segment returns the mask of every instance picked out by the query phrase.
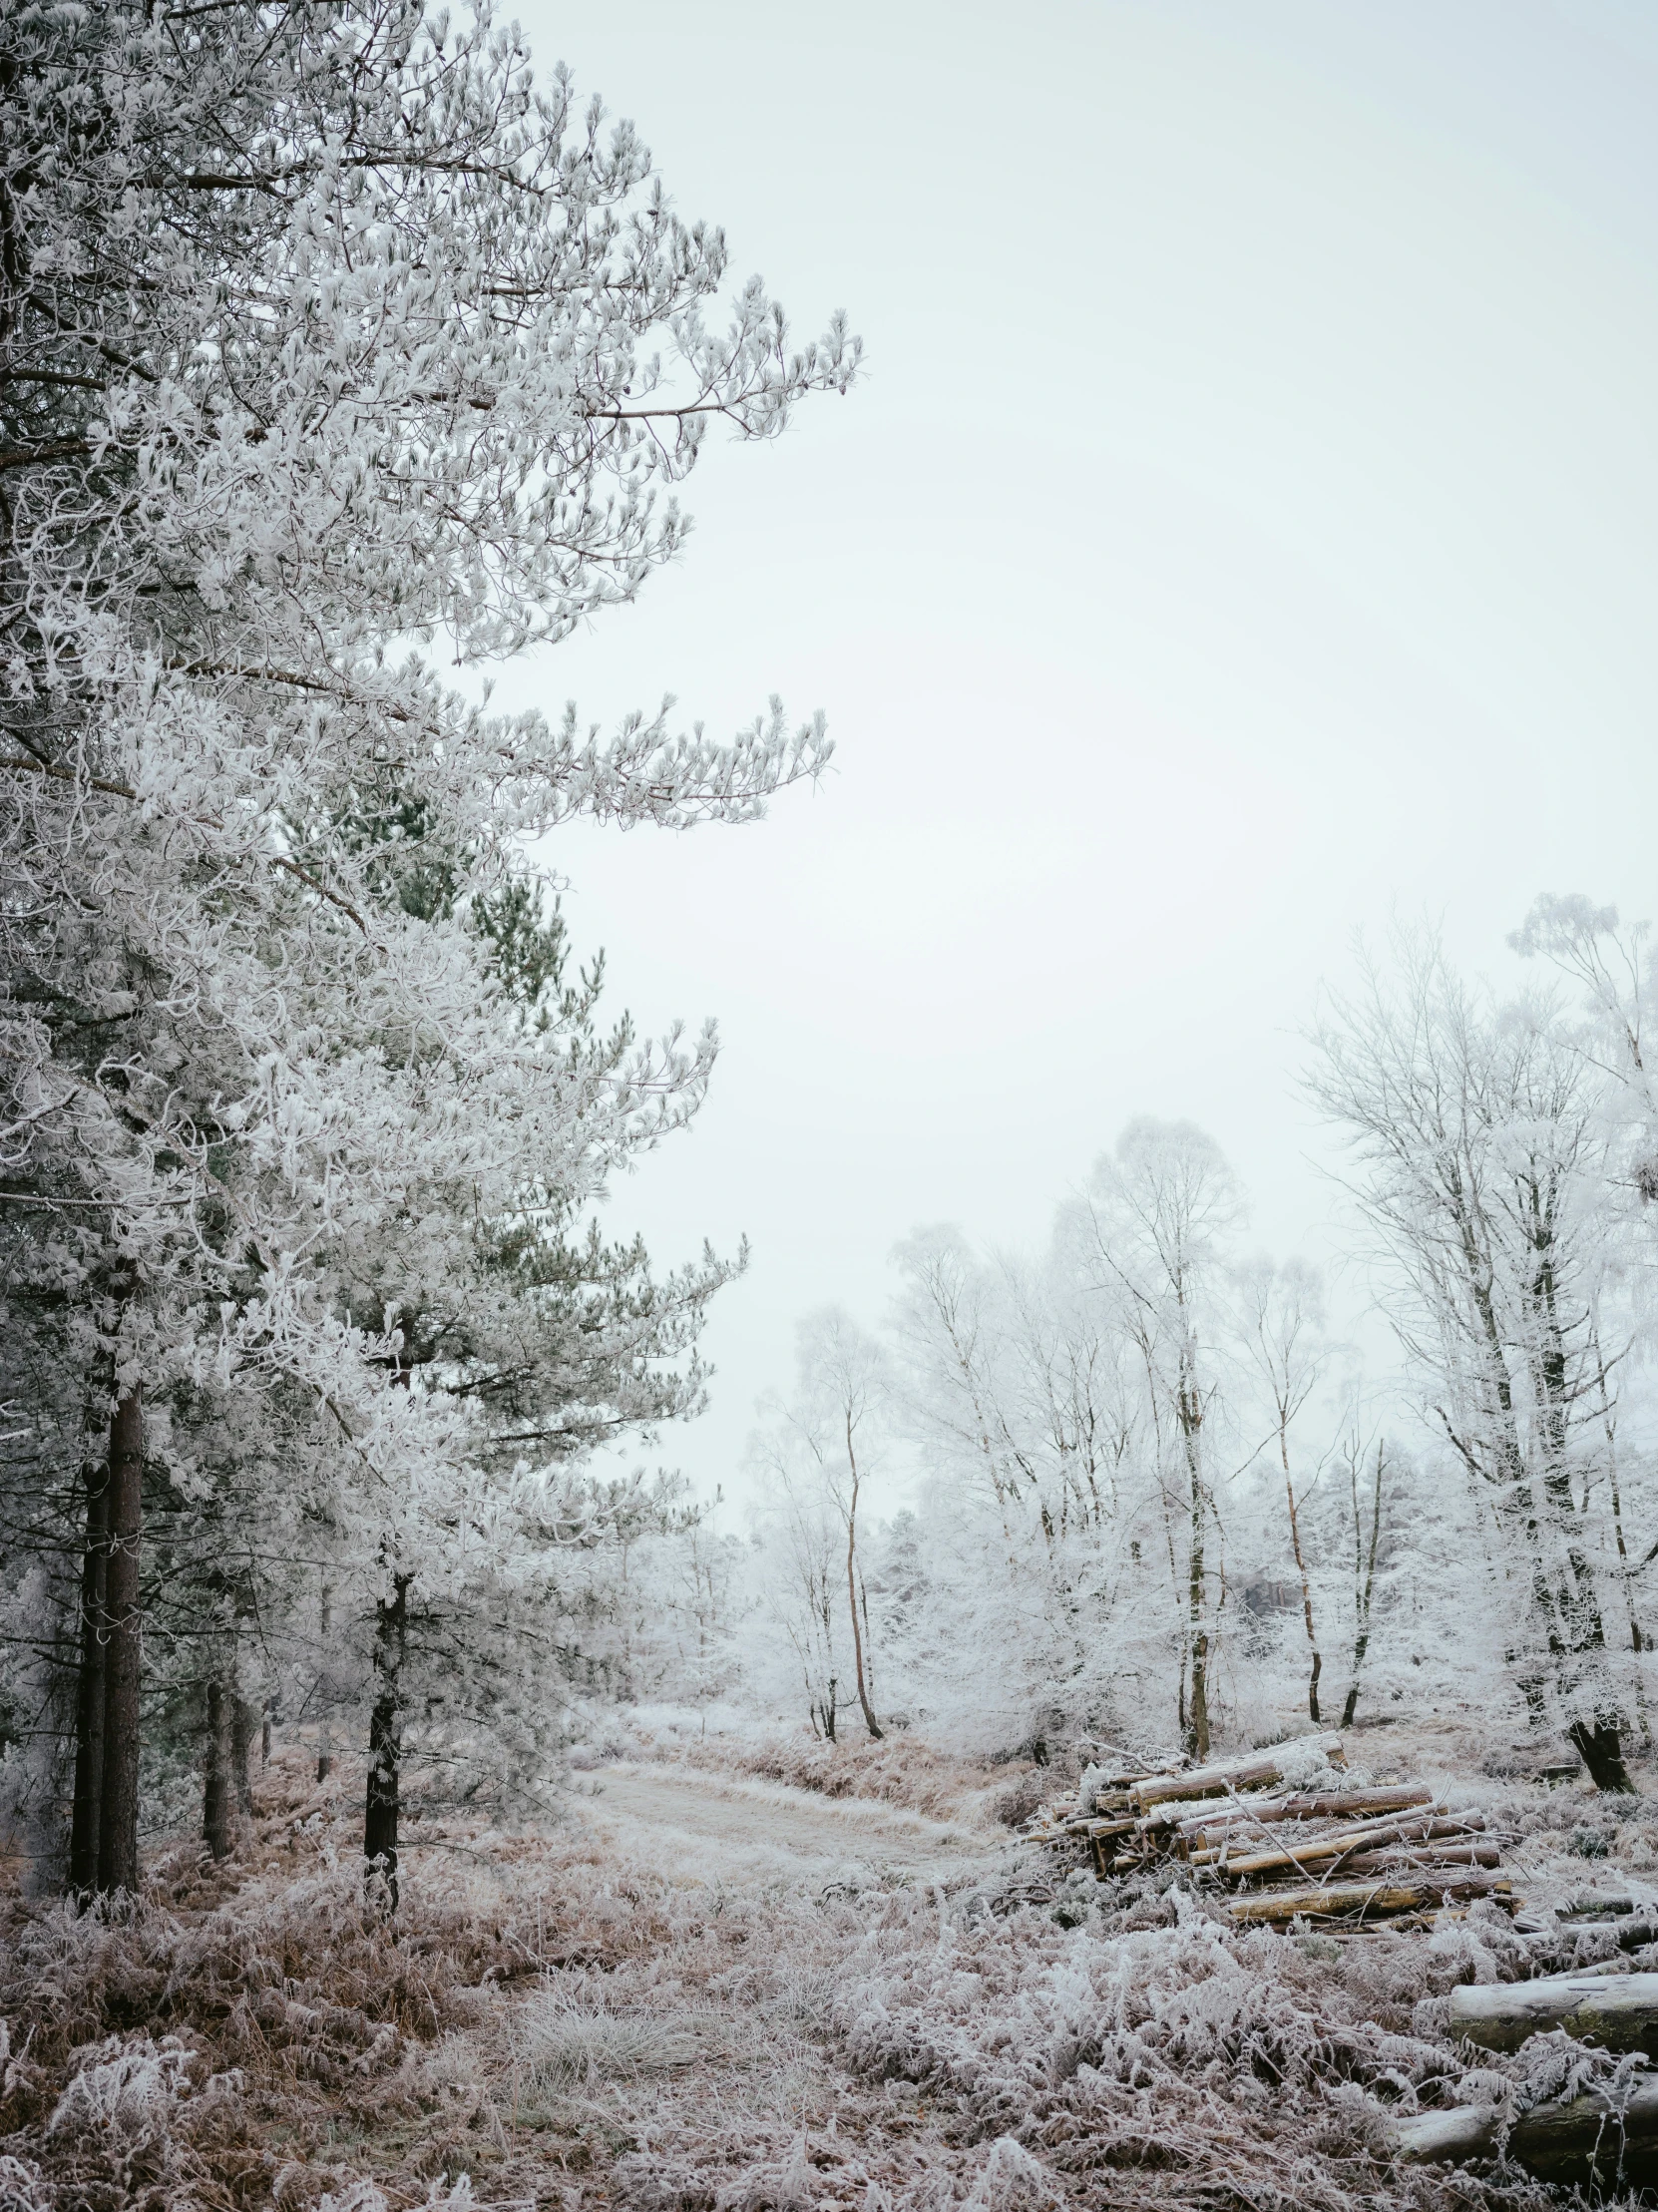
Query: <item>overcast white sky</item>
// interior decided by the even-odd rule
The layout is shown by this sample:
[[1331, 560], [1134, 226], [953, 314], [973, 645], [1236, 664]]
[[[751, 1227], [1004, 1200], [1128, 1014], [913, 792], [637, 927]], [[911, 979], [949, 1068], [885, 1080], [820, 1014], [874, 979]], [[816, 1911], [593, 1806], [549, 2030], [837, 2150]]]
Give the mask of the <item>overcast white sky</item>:
[[1276, 1249], [1316, 1248], [1332, 1202], [1292, 1074], [1318, 982], [1347, 972], [1351, 931], [1432, 908], [1468, 964], [1508, 974], [1502, 939], [1542, 888], [1654, 911], [1658, 315], [1658, 9], [1608, 0], [1098, 0], [1092, 5], [855, 0], [811, 15], [745, 0], [563, 10], [538, 0], [521, 17], [534, 51], [638, 123], [682, 212], [724, 224], [737, 276], [759, 269], [805, 331], [843, 304], [868, 342], [868, 379], [850, 398], [808, 405], [774, 448], [711, 447], [689, 490], [691, 548], [633, 609], [513, 672], [501, 695], [609, 717], [669, 691], [716, 728], [749, 719], [775, 689], [799, 715], [824, 706], [839, 745], [833, 774], [745, 831], [564, 833], [552, 848], [579, 943], [608, 947], [615, 994], [649, 1028], [716, 1015], [726, 1048], [703, 1120], [616, 1193], [615, 1227], [643, 1225], [660, 1262], [750, 1233], [753, 1271], [719, 1300], [706, 1345], [719, 1370], [709, 1418], [666, 1443], [697, 1483], [736, 1486], [756, 1393], [789, 1377], [795, 1317], [830, 1299], [879, 1320], [896, 1237], [941, 1218], [992, 1241], [1028, 1243], [1131, 1112], [1192, 1116], [1223, 1143], [1253, 1193], [1256, 1236]]

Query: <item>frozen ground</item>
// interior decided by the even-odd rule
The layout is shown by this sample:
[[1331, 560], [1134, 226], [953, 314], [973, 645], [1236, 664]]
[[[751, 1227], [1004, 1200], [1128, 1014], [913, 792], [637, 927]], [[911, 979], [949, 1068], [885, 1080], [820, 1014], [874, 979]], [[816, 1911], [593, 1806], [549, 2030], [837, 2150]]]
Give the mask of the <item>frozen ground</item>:
[[846, 1798], [682, 1767], [621, 1764], [602, 1769], [583, 1785], [579, 1807], [596, 1840], [634, 1864], [649, 1866], [676, 1883], [820, 1885], [855, 1874], [870, 1880], [909, 1883], [956, 1881], [990, 1872], [1013, 1848], [1008, 1831], [985, 1818], [942, 1821], [878, 1801]]
[[[1154, 1878], [1101, 1886], [1017, 1842], [995, 1813], [1044, 1776], [956, 1760], [925, 1745], [662, 1744], [579, 1775], [565, 1815], [540, 1834], [504, 1836], [452, 1818], [412, 1822], [397, 1922], [365, 1908], [358, 1860], [361, 1774], [341, 1771], [320, 1788], [306, 1747], [278, 1748], [233, 1861], [213, 1867], [193, 1842], [152, 1860], [141, 1910], [107, 1919], [13, 1898], [0, 1928], [0, 2204], [9, 2212], [1547, 2212], [1562, 2201], [1511, 2170], [1454, 2174], [1397, 2166], [1388, 2150], [1393, 2115], [1472, 2099], [1515, 2109], [1599, 2061], [1576, 2045], [1474, 2066], [1447, 2036], [1450, 1990], [1569, 1962], [1658, 1970], [1658, 1953], [1623, 1955], [1610, 1935], [1527, 1947], [1489, 1905], [1437, 1930], [1298, 1940], [1235, 1931], [1208, 1900]], [[1461, 1746], [1388, 1729], [1365, 1763], [1426, 1769], [1511, 1827], [1526, 1894], [1563, 1898], [1592, 1884], [1644, 1892], [1658, 1870], [1658, 1811], [1469, 1773]]]

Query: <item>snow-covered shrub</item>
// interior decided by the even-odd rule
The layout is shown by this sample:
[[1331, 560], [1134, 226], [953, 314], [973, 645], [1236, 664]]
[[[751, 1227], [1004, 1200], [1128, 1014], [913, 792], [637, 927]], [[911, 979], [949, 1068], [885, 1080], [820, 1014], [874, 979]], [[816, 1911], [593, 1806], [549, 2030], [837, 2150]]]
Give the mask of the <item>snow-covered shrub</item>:
[[192, 2092], [191, 2068], [200, 2056], [173, 2036], [157, 2044], [147, 2032], [127, 2042], [113, 2036], [83, 2055], [82, 2062], [61, 2095], [47, 2125], [47, 2136], [148, 2138], [168, 2135], [176, 2106]]
[[555, 1984], [546, 1986], [526, 2001], [513, 2024], [511, 2040], [515, 2059], [526, 2082], [537, 2089], [554, 2089], [656, 2072], [688, 2063], [696, 2051], [693, 2039], [672, 2021], [641, 2012], [616, 2013], [600, 1993], [584, 1984], [570, 1990]]
[[37, 2166], [32, 2161], [0, 2154], [0, 2212], [55, 2212], [54, 2194]]

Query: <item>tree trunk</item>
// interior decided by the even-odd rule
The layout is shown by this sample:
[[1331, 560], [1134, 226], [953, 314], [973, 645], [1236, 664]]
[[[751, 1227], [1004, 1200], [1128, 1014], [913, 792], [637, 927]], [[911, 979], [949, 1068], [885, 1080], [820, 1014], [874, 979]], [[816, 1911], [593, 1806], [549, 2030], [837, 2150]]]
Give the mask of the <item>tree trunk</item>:
[[1199, 1629], [1192, 1638], [1191, 1715], [1189, 1734], [1190, 1754], [1200, 1760], [1206, 1759], [1210, 1749], [1210, 1728], [1207, 1698], [1209, 1643], [1207, 1629]]
[[1293, 1553], [1299, 1576], [1303, 1601], [1304, 1621], [1310, 1652], [1310, 1669], [1308, 1699], [1310, 1719], [1317, 1727], [1321, 1722], [1319, 1683], [1322, 1667], [1322, 1657], [1317, 1638], [1309, 1572], [1305, 1560], [1299, 1525], [1299, 1514], [1287, 1452], [1287, 1431], [1281, 1421], [1279, 1433]]
[[207, 1694], [207, 1748], [204, 1797], [204, 1836], [212, 1859], [219, 1862], [228, 1856], [230, 1848], [229, 1823], [230, 1747], [226, 1698], [221, 1682], [215, 1677], [208, 1682]]
[[1205, 1540], [1205, 1495], [1197, 1437], [1202, 1415], [1188, 1382], [1183, 1382], [1178, 1407], [1190, 1488], [1190, 1541], [1188, 1556], [1188, 1617], [1191, 1657], [1190, 1724], [1187, 1739], [1187, 1752], [1200, 1761], [1208, 1759], [1211, 1740], [1208, 1695], [1210, 1640], [1208, 1632]]
[[84, 1900], [97, 1890], [103, 1783], [106, 1697], [109, 1472], [107, 1464], [88, 1469], [86, 1540], [83, 1566], [81, 1650], [76, 1705], [76, 1756], [69, 1869], [70, 1893]]
[[870, 1738], [880, 1740], [883, 1735], [875, 1714], [866, 1682], [862, 1634], [860, 1625], [855, 1558], [855, 1536], [859, 1483], [859, 1477], [853, 1445], [852, 1424], [849, 1414], [845, 1431], [848, 1459], [852, 1472], [852, 1488], [847, 1520], [848, 1545], [846, 1558], [848, 1595], [854, 1646], [855, 1676], [857, 1693]]
[[135, 1385], [119, 1402], [112, 1421], [109, 1468], [108, 1556], [106, 1590], [108, 1630], [102, 1800], [99, 1828], [98, 1888], [101, 1893], [137, 1892], [139, 1879], [138, 1832], [141, 1699], [141, 1587], [143, 1411], [141, 1386]]
[[320, 1597], [320, 1665], [323, 1709], [315, 1777], [319, 1784], [329, 1778], [333, 1764], [329, 1716], [327, 1704], [327, 1654], [331, 1628], [331, 1589], [324, 1580]]
[[872, 1739], [882, 1739], [884, 1732], [878, 1723], [867, 1687], [862, 1639], [858, 1614], [858, 1603], [853, 1564], [853, 1548], [849, 1538], [848, 1558], [848, 1583], [853, 1632], [856, 1684], [858, 1697], [868, 1732]]
[[1567, 1736], [1582, 1759], [1598, 1791], [1632, 1795], [1637, 1794], [1624, 1762], [1619, 1728], [1616, 1724], [1597, 1720], [1593, 1725], [1579, 1719], [1571, 1724]]
[[372, 1662], [379, 1687], [371, 1716], [364, 1835], [364, 1854], [370, 1880], [377, 1874], [383, 1879], [389, 1911], [395, 1912], [399, 1901], [398, 1840], [402, 1709], [400, 1679], [406, 1640], [408, 1575], [394, 1575], [392, 1601], [379, 1600]]
[[250, 1819], [253, 1811], [249, 1767], [250, 1750], [255, 1717], [253, 1707], [236, 1693], [231, 1697], [231, 1770], [238, 1813], [245, 1819]]
[[1360, 1694], [1362, 1671], [1368, 1649], [1380, 1532], [1385, 1443], [1379, 1441], [1368, 1557], [1365, 1553], [1357, 1488], [1357, 1456], [1350, 1461], [1356, 1542], [1355, 1618], [1356, 1628], [1351, 1679], [1344, 1705], [1341, 1726], [1345, 1730], [1352, 1726]]
[[261, 1712], [260, 1729], [260, 1747], [261, 1769], [268, 1766], [271, 1753], [272, 1739], [272, 1716], [268, 1703]]

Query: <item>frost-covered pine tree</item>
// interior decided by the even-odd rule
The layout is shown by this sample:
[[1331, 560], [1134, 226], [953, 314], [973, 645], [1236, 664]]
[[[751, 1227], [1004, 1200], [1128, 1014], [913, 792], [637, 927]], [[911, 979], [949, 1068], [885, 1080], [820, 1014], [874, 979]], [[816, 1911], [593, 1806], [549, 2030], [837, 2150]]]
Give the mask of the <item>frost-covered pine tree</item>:
[[[59, 1564], [48, 1642], [79, 1644], [77, 1882], [115, 1889], [136, 1882], [144, 1500], [163, 1486], [182, 1512], [261, 1517], [255, 1545], [375, 1580], [375, 1628], [416, 1590], [534, 1580], [537, 1545], [576, 1549], [595, 1522], [541, 1472], [575, 1441], [695, 1394], [650, 1379], [686, 1341], [717, 1268], [646, 1292], [637, 1262], [587, 1243], [578, 1224], [609, 1175], [695, 1110], [714, 1046], [594, 1037], [581, 1004], [523, 988], [526, 842], [580, 813], [622, 824], [744, 820], [826, 754], [821, 720], [791, 731], [777, 705], [727, 743], [641, 712], [605, 738], [577, 716], [501, 715], [439, 676], [440, 658], [477, 669], [631, 598], [684, 541], [675, 494], [717, 418], [747, 439], [774, 435], [805, 393], [848, 387], [858, 353], [842, 324], [798, 349], [757, 281], [712, 317], [727, 271], [722, 234], [676, 217], [633, 130], [578, 108], [562, 71], [536, 85], [523, 47], [484, 8], [453, 19], [410, 0], [264, 8], [232, 2], [207, 11], [9, 9], [0, 20], [0, 594], [6, 732], [0, 747], [0, 1141], [13, 1304], [36, 1386], [14, 1412], [13, 1517]], [[250, 1503], [245, 1447], [278, 1395], [294, 1452], [279, 1483]], [[64, 1572], [64, 1521], [81, 1517], [84, 1566]]]

